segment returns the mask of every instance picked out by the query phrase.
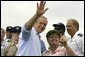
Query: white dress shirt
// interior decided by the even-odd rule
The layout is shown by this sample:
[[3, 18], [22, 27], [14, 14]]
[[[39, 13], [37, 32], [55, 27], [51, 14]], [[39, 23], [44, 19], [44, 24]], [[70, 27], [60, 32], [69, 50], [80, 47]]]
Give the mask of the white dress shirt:
[[68, 45], [72, 48], [76, 56], [84, 56], [84, 34], [83, 36], [79, 36], [77, 31], [76, 34], [72, 37], [74, 38], [72, 38], [67, 41]]

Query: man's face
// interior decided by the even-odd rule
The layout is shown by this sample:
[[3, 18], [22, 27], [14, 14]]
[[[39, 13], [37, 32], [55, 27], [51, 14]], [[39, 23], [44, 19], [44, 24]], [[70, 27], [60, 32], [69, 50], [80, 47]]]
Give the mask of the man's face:
[[17, 32], [12, 34], [12, 38], [16, 41], [18, 41], [19, 37], [19, 33]]
[[68, 34], [71, 35], [74, 33], [75, 29], [75, 27], [73, 25], [71, 20], [70, 20], [68, 21], [67, 22], [67, 26], [66, 24]]
[[48, 40], [49, 45], [52, 45], [50, 46], [54, 45], [58, 45], [59, 43], [59, 37], [55, 34], [54, 34], [50, 36]]
[[38, 32], [39, 33], [43, 32], [45, 29], [47, 24], [47, 20], [41, 17], [40, 17], [35, 24], [36, 29]]
[[12, 37], [12, 33], [10, 31], [6, 31], [6, 36], [7, 38], [11, 38]]

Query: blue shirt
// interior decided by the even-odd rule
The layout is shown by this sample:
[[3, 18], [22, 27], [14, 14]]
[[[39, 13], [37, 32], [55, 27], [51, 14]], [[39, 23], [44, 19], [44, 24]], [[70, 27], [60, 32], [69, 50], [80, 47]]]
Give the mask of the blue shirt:
[[23, 26], [22, 29], [21, 33], [20, 33], [18, 47], [17, 56], [41, 56], [41, 48], [40, 37], [36, 30], [34, 29], [36, 28], [33, 28], [29, 31], [25, 29], [25, 26]]
[[40, 39], [41, 43], [41, 53], [47, 50], [46, 49], [44, 42], [43, 41], [43, 40]]

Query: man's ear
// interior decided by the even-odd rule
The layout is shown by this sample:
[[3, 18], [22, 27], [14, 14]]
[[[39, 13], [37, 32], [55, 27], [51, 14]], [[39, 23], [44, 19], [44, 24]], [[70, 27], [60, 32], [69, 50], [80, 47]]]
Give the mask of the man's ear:
[[77, 31], [77, 27], [75, 26], [74, 25], [74, 30]]

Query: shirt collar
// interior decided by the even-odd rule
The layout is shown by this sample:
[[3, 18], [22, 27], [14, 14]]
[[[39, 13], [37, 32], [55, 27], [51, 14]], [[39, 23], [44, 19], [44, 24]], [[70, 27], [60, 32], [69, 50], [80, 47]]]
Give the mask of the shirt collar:
[[11, 39], [6, 38], [6, 41], [9, 41]]
[[[61, 48], [60, 44], [56, 49], [53, 54], [54, 54], [60, 50]], [[49, 47], [48, 52], [50, 52], [52, 55], [52, 53]]]
[[72, 39], [74, 39], [77, 35], [79, 32], [78, 30], [73, 37]]
[[32, 31], [33, 30], [35, 34], [39, 36], [39, 40], [41, 37], [34, 27], [32, 27]]

